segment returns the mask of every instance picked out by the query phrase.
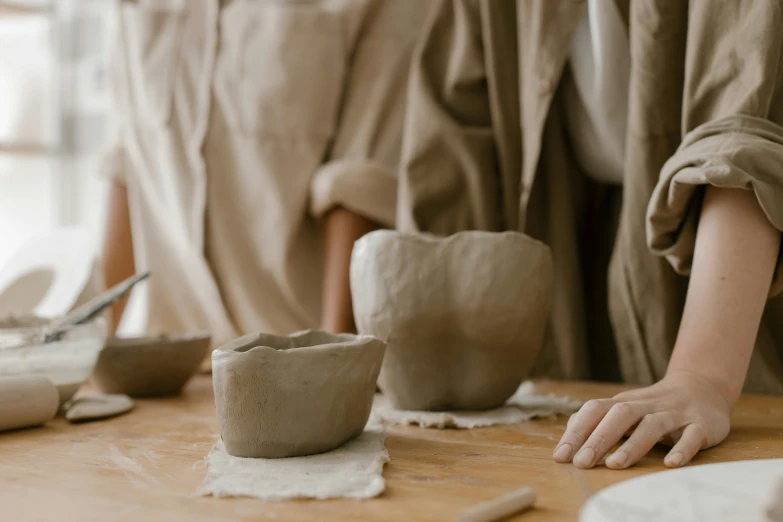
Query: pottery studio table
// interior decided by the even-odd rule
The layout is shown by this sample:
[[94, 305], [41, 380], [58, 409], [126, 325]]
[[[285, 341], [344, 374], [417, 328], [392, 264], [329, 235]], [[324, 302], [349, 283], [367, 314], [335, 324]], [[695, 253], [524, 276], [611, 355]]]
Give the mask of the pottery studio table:
[[[77, 425], [58, 419], [41, 428], [0, 434], [0, 521], [42, 521], [115, 522], [119, 521], [184, 522], [273, 520], [370, 521], [454, 520], [461, 510], [523, 486], [532, 485], [539, 495], [535, 509], [512, 519], [522, 521], [576, 521], [580, 507], [592, 492], [625, 479], [663, 469], [664, 450], [656, 450], [639, 465], [623, 472], [601, 468], [585, 471], [552, 462], [551, 453], [564, 428], [565, 419], [539, 420], [517, 425], [464, 430], [437, 430], [398, 426], [388, 430], [387, 447], [392, 459], [384, 471], [388, 489], [381, 497], [368, 500], [346, 500], [266, 502], [247, 498], [220, 499], [193, 496], [207, 471], [204, 459], [218, 435], [209, 376], [196, 376], [180, 397], [138, 401], [135, 412], [109, 420]], [[783, 398], [743, 396], [733, 416], [733, 432], [722, 446], [703, 452], [696, 460], [698, 464], [737, 460], [783, 457]], [[579, 383], [540, 383], [540, 390], [585, 399], [610, 396], [622, 387]]]

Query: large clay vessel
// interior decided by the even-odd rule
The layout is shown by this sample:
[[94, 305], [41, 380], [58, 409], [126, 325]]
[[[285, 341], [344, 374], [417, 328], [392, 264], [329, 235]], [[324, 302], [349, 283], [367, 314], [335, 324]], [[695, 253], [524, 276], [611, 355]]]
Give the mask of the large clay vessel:
[[546, 245], [523, 234], [514, 232], [495, 233], [476, 231], [462, 232], [445, 238], [428, 235], [378, 231], [365, 236], [357, 242], [353, 250], [350, 273], [354, 312], [358, 331], [387, 341], [387, 349], [378, 385], [397, 408], [411, 410], [480, 410], [501, 406], [513, 393], [528, 373], [541, 348], [553, 292], [553, 267], [550, 250]]
[[335, 335], [313, 329], [288, 336], [257, 334], [242, 337], [216, 349], [212, 356], [213, 383], [219, 429], [227, 451], [232, 456], [274, 458], [300, 456], [324, 452], [336, 448], [361, 433], [368, 419], [385, 348], [384, 342], [369, 336]]

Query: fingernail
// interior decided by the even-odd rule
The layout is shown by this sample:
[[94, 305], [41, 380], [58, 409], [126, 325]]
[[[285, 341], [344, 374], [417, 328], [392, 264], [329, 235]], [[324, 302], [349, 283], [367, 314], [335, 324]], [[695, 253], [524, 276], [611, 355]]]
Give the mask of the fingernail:
[[578, 452], [574, 458], [573, 462], [575, 466], [582, 468], [587, 468], [592, 466], [595, 458], [595, 451], [591, 448], [583, 448]]
[[607, 460], [607, 464], [617, 468], [621, 468], [625, 467], [628, 458], [626, 452], [618, 450], [611, 455]]
[[683, 460], [683, 455], [679, 452], [675, 452], [666, 457], [666, 464], [673, 467], [679, 466]]
[[567, 462], [571, 457], [573, 452], [571, 444], [566, 443], [557, 447], [553, 455], [554, 459], [559, 462]]

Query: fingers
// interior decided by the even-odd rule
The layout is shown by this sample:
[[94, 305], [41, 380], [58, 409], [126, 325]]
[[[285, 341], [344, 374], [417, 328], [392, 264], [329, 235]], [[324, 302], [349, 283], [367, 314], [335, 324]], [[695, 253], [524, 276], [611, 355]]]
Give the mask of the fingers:
[[645, 416], [625, 443], [606, 460], [605, 465], [611, 469], [624, 469], [636, 463], [643, 457], [668, 433], [677, 428], [674, 417], [666, 413], [658, 413]]
[[642, 406], [638, 403], [619, 402], [613, 405], [589, 437], [582, 448], [576, 454], [573, 459], [574, 466], [584, 469], [591, 468], [604, 457], [609, 450], [620, 440], [630, 427], [638, 423], [641, 418], [645, 415], [646, 411], [642, 410]]
[[553, 455], [554, 460], [561, 463], [570, 462], [573, 457], [575, 452], [580, 449], [587, 439], [589, 435], [593, 432], [614, 403], [612, 400], [591, 400], [584, 404], [582, 408], [570, 418], [565, 432], [555, 449]]
[[665, 466], [672, 468], [679, 467], [684, 465], [691, 461], [698, 451], [704, 447], [706, 443], [706, 439], [700, 426], [693, 424], [689, 424], [684, 430], [679, 440], [670, 451], [664, 460]]

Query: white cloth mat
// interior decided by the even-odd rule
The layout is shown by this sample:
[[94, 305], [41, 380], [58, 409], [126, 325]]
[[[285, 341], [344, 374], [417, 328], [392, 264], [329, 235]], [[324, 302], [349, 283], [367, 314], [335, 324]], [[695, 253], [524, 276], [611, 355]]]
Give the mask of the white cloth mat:
[[496, 425], [515, 424], [536, 418], [551, 417], [559, 414], [568, 415], [578, 410], [582, 403], [567, 397], [559, 397], [552, 394], [544, 395], [538, 394], [532, 382], [524, 382], [502, 407], [484, 411], [457, 411], [439, 412], [398, 410], [392, 406], [387, 398], [376, 394], [371, 421], [383, 425], [397, 424], [416, 425], [427, 428], [443, 429], [448, 428], [466, 429]]
[[295, 498], [324, 499], [342, 497], [362, 499], [378, 496], [385, 490], [385, 482], [382, 475], [383, 467], [390, 459], [384, 443], [386, 437], [381, 431], [367, 430], [357, 438], [330, 452], [309, 456], [276, 459], [244, 458], [229, 456], [221, 439], [217, 441], [206, 460], [208, 467], [207, 475], [197, 494], [218, 497], [248, 496], [266, 500], [281, 500]]

